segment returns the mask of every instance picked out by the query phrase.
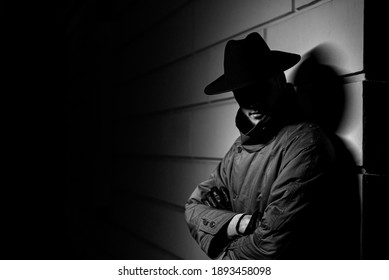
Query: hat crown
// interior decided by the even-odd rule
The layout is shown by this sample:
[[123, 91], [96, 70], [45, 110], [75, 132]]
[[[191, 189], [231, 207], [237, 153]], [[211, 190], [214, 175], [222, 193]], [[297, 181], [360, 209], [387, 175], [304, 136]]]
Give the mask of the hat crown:
[[239, 40], [230, 40], [226, 46], [224, 60], [224, 72], [227, 80], [228, 80], [233, 84], [240, 82], [243, 76], [248, 80], [250, 80], [260, 74], [260, 68], [261, 64], [268, 60], [270, 55], [270, 49], [264, 40], [258, 33], [251, 33], [246, 38]]
[[237, 89], [243, 87], [252, 83], [273, 75], [278, 72], [286, 70], [295, 65], [300, 60], [300, 56], [296, 54], [279, 51], [270, 50], [270, 49], [262, 37], [258, 33], [254, 32], [249, 34], [246, 38], [239, 40], [231, 40], [227, 42], [224, 55], [224, 74], [205, 88], [205, 93], [209, 95], [218, 94]]

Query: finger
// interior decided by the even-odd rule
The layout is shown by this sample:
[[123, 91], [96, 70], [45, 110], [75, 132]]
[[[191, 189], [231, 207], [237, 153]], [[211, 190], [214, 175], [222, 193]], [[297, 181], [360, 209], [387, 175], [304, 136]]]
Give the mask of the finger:
[[224, 201], [225, 206], [227, 210], [232, 210], [232, 209], [229, 193], [227, 188], [223, 186], [221, 187], [220, 188], [220, 192], [222, 197]]
[[212, 197], [216, 203], [217, 204], [217, 208], [221, 209], [225, 209], [224, 202], [223, 204], [221, 193], [217, 187], [213, 187], [210, 192]]
[[209, 192], [205, 195], [205, 199], [207, 200], [211, 207], [216, 208], [218, 208], [218, 204], [214, 198], [213, 197], [211, 192]]
[[206, 206], [212, 207], [208, 200], [204, 198], [204, 199], [201, 200], [203, 204], [208, 205]]

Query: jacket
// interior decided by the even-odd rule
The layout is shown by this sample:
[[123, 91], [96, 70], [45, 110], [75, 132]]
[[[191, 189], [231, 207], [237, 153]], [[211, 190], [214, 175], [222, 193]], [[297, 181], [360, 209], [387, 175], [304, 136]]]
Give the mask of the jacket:
[[[330, 179], [334, 176], [333, 169], [336, 164], [336, 156], [331, 142], [318, 125], [292, 118], [285, 121], [276, 120], [271, 123], [251, 128], [240, 109], [236, 118], [236, 124], [241, 133], [209, 178], [197, 186], [185, 205], [185, 217], [191, 234], [201, 248], [210, 258], [231, 259], [320, 259], [337, 258], [333, 253], [334, 239], [338, 238], [331, 227], [331, 222], [334, 218], [330, 205], [332, 197], [336, 197]], [[253, 234], [239, 237], [231, 240], [227, 238], [226, 229], [230, 220], [238, 213], [252, 214], [257, 209], [260, 213], [260, 223]], [[200, 201], [212, 186], [224, 186], [229, 189], [233, 211], [216, 209], [205, 205]]]

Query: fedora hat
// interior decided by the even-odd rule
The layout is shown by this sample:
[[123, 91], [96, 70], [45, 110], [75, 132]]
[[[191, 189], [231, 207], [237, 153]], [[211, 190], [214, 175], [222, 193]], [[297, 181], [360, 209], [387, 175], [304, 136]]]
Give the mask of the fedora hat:
[[264, 78], [269, 77], [281, 71], [285, 71], [298, 63], [301, 57], [297, 54], [280, 51], [271, 50], [261, 36], [256, 32], [251, 33], [245, 38], [241, 40], [229, 40], [226, 45], [224, 57], [224, 74], [207, 86], [204, 91], [206, 95], [213, 95], [235, 90], [260, 80]]

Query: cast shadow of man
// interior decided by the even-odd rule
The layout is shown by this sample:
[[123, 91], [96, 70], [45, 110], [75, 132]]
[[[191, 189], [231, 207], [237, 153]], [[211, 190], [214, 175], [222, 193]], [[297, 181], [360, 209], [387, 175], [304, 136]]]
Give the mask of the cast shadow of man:
[[339, 56], [339, 54], [331, 45], [323, 44], [310, 51], [299, 65], [291, 79], [295, 86], [300, 108], [305, 118], [318, 124], [324, 129], [333, 144], [337, 161], [331, 181], [327, 187], [322, 193], [323, 203], [318, 216], [326, 219], [320, 222], [326, 237], [322, 242], [326, 246], [330, 246], [331, 250], [322, 250], [330, 253], [324, 253], [317, 258], [324, 259], [360, 259], [360, 223], [361, 211], [359, 183], [355, 161], [353, 155], [347, 147], [345, 141], [340, 137], [336, 133], [341, 122], [347, 101], [342, 78], [338, 75], [337, 70], [327, 62]]

